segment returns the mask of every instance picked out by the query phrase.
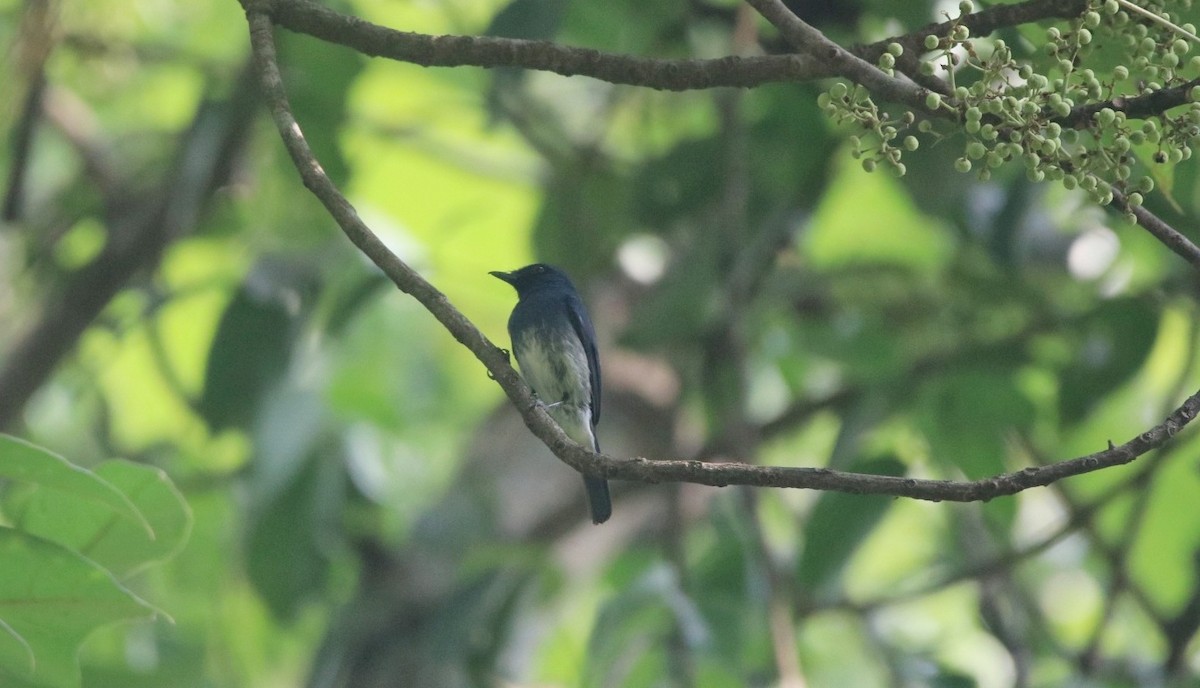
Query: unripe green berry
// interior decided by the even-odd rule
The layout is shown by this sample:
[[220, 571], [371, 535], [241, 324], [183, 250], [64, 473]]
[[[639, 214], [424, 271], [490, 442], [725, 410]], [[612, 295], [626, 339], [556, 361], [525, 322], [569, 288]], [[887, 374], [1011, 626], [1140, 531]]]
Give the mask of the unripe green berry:
[[[829, 93], [831, 97], [839, 99], [845, 98], [849, 92], [848, 86], [843, 82], [836, 83], [830, 88]], [[819, 101], [817, 105], [821, 105]]]
[[954, 164], [956, 170], [961, 173], [966, 173], [970, 171], [972, 167], [971, 161], [965, 158], [959, 157]]
[[909, 135], [904, 138], [903, 142], [903, 146], [906, 150], [910, 151], [914, 151], [918, 149], [919, 145], [918, 139], [914, 136]]
[[1077, 33], [1077, 41], [1079, 45], [1085, 45], [1090, 43], [1092, 39], [1091, 31], [1085, 28], [1080, 28]]
[[931, 110], [937, 110], [941, 105], [942, 100], [941, 95], [935, 92], [931, 92], [926, 95], [925, 102], [927, 108]]
[[1127, 199], [1128, 205], [1131, 207], [1139, 207], [1143, 204], [1144, 200], [1142, 194], [1138, 192], [1135, 192], [1128, 194]]
[[1148, 193], [1154, 189], [1154, 182], [1152, 178], [1148, 176], [1145, 176], [1138, 180], [1137, 189], [1143, 193]]
[[979, 133], [982, 127], [980, 121], [976, 120], [968, 119], [964, 124], [964, 130], [968, 133], [974, 134]]
[[917, 125], [918, 131], [924, 133], [930, 133], [933, 129], [933, 123], [929, 120], [921, 120]]
[[959, 7], [961, 14], [971, 14], [974, 10], [974, 3], [970, 0], [963, 0], [959, 3]]
[[933, 76], [936, 71], [936, 65], [931, 62], [921, 62], [919, 67], [919, 71], [922, 75], [927, 76]]
[[1178, 55], [1182, 55], [1187, 53], [1189, 49], [1189, 44], [1184, 39], [1176, 39], [1171, 45], [1172, 52]]
[[966, 156], [970, 159], [981, 159], [986, 153], [986, 146], [982, 143], [978, 141], [973, 141], [968, 143], [965, 150]]
[[894, 42], [888, 44], [887, 48], [887, 52], [895, 57], [900, 57], [903, 53], [903, 47], [901, 44]]
[[1162, 62], [1163, 66], [1169, 69], [1173, 69], [1179, 65], [1179, 55], [1173, 52], [1170, 53], [1167, 53], [1162, 56]]
[[1065, 188], [1072, 190], [1076, 188], [1078, 184], [1078, 180], [1077, 177], [1071, 174], [1068, 174], [1063, 177], [1062, 181]]
[[933, 50], [937, 49], [940, 43], [939, 37], [931, 34], [925, 37], [924, 42], [924, 46], [926, 50]]
[[884, 52], [886, 53], [881, 54], [878, 60], [878, 65], [883, 69], [892, 69], [895, 65], [895, 56], [890, 53]]
[[862, 166], [865, 171], [869, 173], [875, 170], [877, 164], [875, 160], [870, 158], [862, 160]]
[[1095, 11], [1088, 11], [1084, 16], [1084, 23], [1086, 26], [1094, 28], [1100, 24], [1101, 20], [1100, 14]]
[[905, 176], [906, 172], [906, 166], [902, 163], [898, 163], [893, 166], [897, 177], [901, 177]]
[[1127, 79], [1129, 75], [1129, 71], [1127, 67], [1123, 65], [1119, 65], [1113, 68], [1112, 74], [1114, 78], [1119, 81]]
[[1115, 15], [1120, 9], [1119, 3], [1115, 0], [1105, 0], [1103, 7], [1104, 12], [1109, 15]]
[[1189, 90], [1188, 97], [1191, 102], [1200, 102], [1200, 86], [1194, 86]]

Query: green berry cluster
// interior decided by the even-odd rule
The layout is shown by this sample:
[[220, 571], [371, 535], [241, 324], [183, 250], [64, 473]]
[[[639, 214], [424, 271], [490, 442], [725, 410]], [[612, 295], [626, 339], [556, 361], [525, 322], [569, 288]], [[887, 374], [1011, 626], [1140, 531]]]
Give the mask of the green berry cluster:
[[[915, 114], [906, 111], [899, 118], [892, 118], [888, 113], [881, 111], [863, 86], [850, 87], [840, 81], [818, 97], [818, 104], [829, 116], [841, 123], [850, 122], [864, 130], [866, 134], [851, 136], [852, 154], [855, 158], [861, 158], [864, 170], [873, 171], [881, 164], [888, 165], [901, 177], [907, 172], [902, 161], [902, 152], [915, 150], [920, 146], [917, 137], [910, 134], [901, 137], [901, 133], [907, 131], [915, 122]], [[891, 69], [895, 59], [900, 53], [900, 45], [893, 44], [897, 50], [893, 52], [885, 52], [880, 59], [881, 69]]]
[[[963, 153], [955, 162], [956, 169], [988, 179], [995, 168], [1019, 159], [1031, 181], [1054, 180], [1089, 193], [1095, 202], [1107, 205], [1114, 199], [1110, 184], [1124, 191], [1130, 207], [1139, 205], [1155, 184], [1146, 172], [1154, 165], [1185, 161], [1200, 142], [1200, 85], [1193, 87], [1184, 106], [1134, 119], [1124, 111], [1129, 100], [1169, 89], [1182, 94], [1200, 75], [1200, 56], [1188, 56], [1200, 42], [1193, 25], [1179, 22], [1176, 10], [1189, 8], [1192, 0], [1140, 0], [1137, 8], [1116, 0], [1092, 0], [1078, 17], [1047, 29], [1040, 53], [1018, 58], [1004, 40], [973, 40], [961, 19], [975, 10], [970, 0], [960, 2], [960, 16], [943, 36], [925, 36], [924, 47], [928, 52], [919, 66], [923, 76], [942, 76], [949, 86], [950, 94], [928, 93], [924, 104], [936, 119], [957, 121], [964, 140]], [[893, 143], [904, 138], [911, 118], [888, 119], [862, 90], [837, 84], [821, 98], [820, 106], [837, 120], [856, 122], [868, 131], [868, 148], [858, 136], [853, 140], [856, 155], [868, 154], [863, 166], [870, 170], [883, 160], [903, 174], [902, 152], [918, 147]], [[1100, 74], [1086, 65], [1098, 58], [1103, 44], [1109, 64], [1115, 46], [1121, 64]], [[902, 48], [894, 43], [879, 60], [879, 68], [890, 72]], [[916, 129], [939, 136], [937, 124], [923, 119]]]

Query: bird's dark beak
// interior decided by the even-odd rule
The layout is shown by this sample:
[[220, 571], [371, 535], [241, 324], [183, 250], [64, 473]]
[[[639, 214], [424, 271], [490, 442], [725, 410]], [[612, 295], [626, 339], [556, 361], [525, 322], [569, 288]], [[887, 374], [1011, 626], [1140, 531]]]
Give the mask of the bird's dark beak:
[[499, 271], [490, 271], [489, 274], [509, 284], [513, 284], [513, 277], [512, 273], [505, 272]]

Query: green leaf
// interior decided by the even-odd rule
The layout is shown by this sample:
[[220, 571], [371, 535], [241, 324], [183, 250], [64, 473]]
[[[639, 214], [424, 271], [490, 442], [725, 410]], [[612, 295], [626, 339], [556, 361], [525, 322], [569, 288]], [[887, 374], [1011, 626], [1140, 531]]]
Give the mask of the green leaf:
[[76, 656], [80, 643], [96, 628], [114, 621], [149, 617], [153, 609], [119, 584], [110, 574], [95, 563], [59, 545], [10, 528], [0, 528], [0, 618], [6, 632], [0, 636], [0, 684], [7, 686], [15, 684], [61, 688], [74, 688], [81, 685]]
[[[875, 495], [859, 495], [836, 492], [826, 492], [821, 495], [812, 511], [805, 529], [805, 546], [797, 567], [798, 581], [806, 594], [816, 597], [836, 592], [841, 573], [853, 554], [882, 518], [894, 500], [890, 497]], [[906, 469], [905, 465], [894, 458], [880, 458], [858, 462], [850, 466], [850, 470], [867, 474], [898, 476], [903, 475]]]
[[1005, 471], [1006, 437], [1009, 432], [1026, 430], [1033, 422], [1036, 413], [1033, 405], [1016, 385], [1014, 370], [990, 368], [986, 369], [971, 369], [939, 375], [927, 381], [918, 394], [919, 424], [928, 440], [934, 460], [950, 468], [961, 470], [968, 478], [981, 478]]
[[15, 437], [0, 434], [0, 478], [30, 483], [61, 492], [75, 499], [99, 506], [139, 526], [152, 537], [153, 529], [136, 505], [120, 490], [105, 479], [87, 470], [74, 465], [59, 455]]
[[191, 513], [184, 499], [160, 469], [115, 459], [96, 467], [95, 473], [123, 492], [138, 509], [153, 529], [153, 536], [100, 505], [75, 499], [65, 493], [40, 489], [17, 504], [14, 521], [21, 529], [74, 550], [111, 571], [117, 578], [124, 578], [148, 564], [166, 559], [175, 553], [187, 539], [191, 526]]
[[1081, 329], [1081, 339], [1075, 361], [1061, 373], [1061, 410], [1064, 421], [1068, 423], [1078, 422], [1110, 392], [1132, 377], [1142, 366], [1150, 352], [1158, 332], [1159, 312], [1144, 299], [1126, 298], [1107, 302], [1088, 318]]
[[628, 588], [610, 600], [601, 608], [589, 642], [584, 686], [631, 685], [656, 685], [665, 677], [664, 653], [656, 651], [672, 633], [679, 633], [685, 644], [694, 649], [700, 649], [710, 645], [711, 633], [695, 603], [682, 588], [675, 570], [664, 565], [650, 568]]
[[289, 272], [289, 267], [264, 260], [255, 267], [224, 312], [212, 343], [207, 364], [203, 393], [198, 408], [214, 429], [248, 426], [265, 395], [286, 372], [296, 329], [289, 303], [302, 294], [303, 287]]

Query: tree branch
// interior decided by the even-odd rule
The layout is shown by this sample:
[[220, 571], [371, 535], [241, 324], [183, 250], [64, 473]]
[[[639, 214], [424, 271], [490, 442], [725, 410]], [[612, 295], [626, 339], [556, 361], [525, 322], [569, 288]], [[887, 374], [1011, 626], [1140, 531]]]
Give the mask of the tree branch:
[[930, 35], [945, 37], [955, 25], [967, 26], [972, 36], [985, 36], [999, 29], [1049, 19], [1066, 19], [1080, 15], [1087, 8], [1087, 0], [1029, 0], [1017, 4], [1000, 4], [966, 15], [938, 23], [931, 23], [910, 33], [869, 44], [851, 47], [850, 52], [872, 64], [885, 52], [889, 43], [899, 43], [904, 49], [904, 55], [927, 53], [923, 45], [925, 38]]
[[13, 423], [30, 397], [40, 388], [62, 359], [72, 350], [79, 337], [135, 274], [156, 264], [168, 244], [194, 228], [205, 200], [227, 179], [251, 129], [246, 124], [252, 120], [254, 109], [253, 74], [247, 67], [226, 101], [201, 103], [189, 131], [181, 135], [174, 168], [162, 184], [141, 194], [119, 186], [105, 189], [105, 222], [109, 238], [98, 257], [69, 276], [60, 289], [51, 292], [42, 305], [42, 314], [0, 359], [0, 429]]
[[745, 0], [778, 29], [785, 40], [798, 50], [828, 64], [830, 69], [837, 75], [845, 77], [863, 86], [882, 99], [904, 104], [920, 112], [930, 112], [925, 103], [925, 97], [930, 91], [907, 80], [889, 76], [875, 66], [852, 53], [831, 40], [818, 30], [802, 20], [779, 0]]
[[825, 64], [807, 55], [790, 54], [746, 57], [731, 56], [712, 59], [653, 59], [560, 45], [552, 42], [477, 36], [429, 35], [401, 31], [377, 25], [355, 17], [341, 14], [309, 0], [276, 0], [269, 2], [242, 0], [244, 7], [270, 15], [279, 26], [351, 48], [368, 56], [383, 57], [429, 67], [436, 66], [517, 67], [551, 72], [566, 76], [587, 76], [608, 82], [675, 91], [723, 87], [750, 87], [768, 83], [808, 81], [833, 75]]
[[1127, 208], [1131, 210], [1138, 223], [1164, 245], [1192, 265], [1196, 270], [1200, 271], [1200, 248], [1176, 229], [1143, 206], [1130, 207], [1125, 194], [1114, 185], [1111, 188], [1115, 205], [1120, 208]]
[[1120, 446], [1070, 460], [975, 481], [934, 480], [859, 474], [818, 468], [757, 466], [748, 464], [673, 460], [660, 461], [637, 457], [624, 459], [593, 453], [573, 443], [552, 420], [510, 364], [505, 353], [496, 347], [431, 284], [388, 250], [358, 216], [354, 208], [329, 179], [313, 155], [291, 111], [277, 63], [271, 17], [251, 0], [245, 0], [253, 50], [262, 83], [263, 93], [275, 123], [306, 187], [320, 200], [350, 240], [403, 291], [412, 296], [481, 361], [522, 415], [525, 424], [556, 456], [580, 472], [608, 478], [648, 482], [689, 482], [717, 486], [734, 485], [804, 488], [900, 496], [937, 501], [981, 501], [1048, 484], [1064, 478], [1128, 463], [1167, 442], [1200, 412], [1200, 391], [1187, 399], [1165, 421]]

